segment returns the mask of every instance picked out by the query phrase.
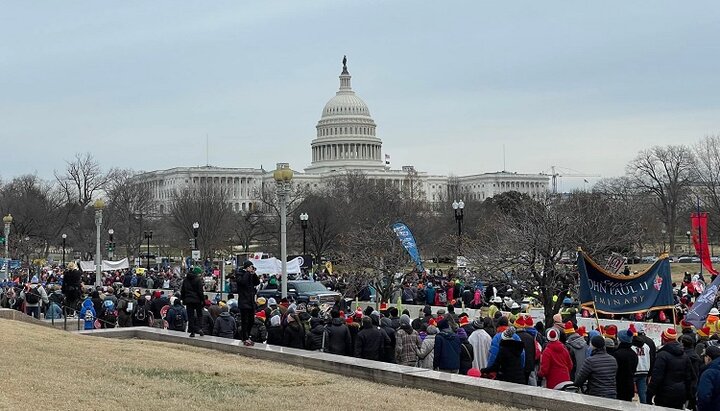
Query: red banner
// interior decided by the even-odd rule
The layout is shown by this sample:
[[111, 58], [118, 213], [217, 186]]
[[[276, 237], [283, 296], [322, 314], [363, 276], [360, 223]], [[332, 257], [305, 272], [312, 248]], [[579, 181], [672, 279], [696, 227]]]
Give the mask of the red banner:
[[692, 239], [696, 253], [700, 258], [703, 266], [712, 274], [719, 274], [713, 267], [710, 259], [709, 246], [707, 231], [707, 220], [708, 216], [706, 212], [702, 212], [700, 213], [691, 213], [691, 227]]

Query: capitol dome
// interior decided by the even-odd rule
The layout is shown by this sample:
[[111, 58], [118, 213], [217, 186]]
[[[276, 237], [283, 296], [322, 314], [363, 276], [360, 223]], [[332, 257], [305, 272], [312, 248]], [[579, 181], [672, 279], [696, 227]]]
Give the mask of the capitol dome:
[[341, 169], [370, 169], [375, 170], [384, 169], [385, 165], [381, 155], [381, 141], [376, 135], [376, 125], [366, 104], [351, 88], [351, 77], [347, 69], [345, 57], [343, 63], [343, 69], [339, 77], [340, 81], [340, 86], [335, 96], [330, 99], [325, 106], [316, 127], [316, 138], [311, 142], [312, 156], [312, 165], [305, 170], [316, 172], [329, 171]]

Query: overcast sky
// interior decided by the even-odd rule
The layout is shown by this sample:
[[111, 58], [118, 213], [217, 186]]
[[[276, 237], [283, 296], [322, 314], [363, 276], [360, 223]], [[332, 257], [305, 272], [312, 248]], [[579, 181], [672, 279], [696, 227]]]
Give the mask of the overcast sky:
[[552, 165], [603, 176], [619, 176], [637, 151], [655, 144], [690, 144], [720, 129], [720, 2], [653, 1], [622, 2], [480, 1], [290, 1], [229, 1], [71, 1], [40, 2], [0, 1], [0, 175], [4, 180], [31, 172], [48, 179], [78, 152], [91, 152], [104, 168], [116, 167], [149, 170], [206, 164], [206, 135], [209, 139], [209, 164], [228, 167], [274, 167], [275, 162], [288, 162], [297, 170], [310, 165], [310, 146], [322, 108], [337, 90], [342, 56], [346, 54], [355, 92], [367, 102], [394, 169], [406, 164], [431, 173], [460, 175], [503, 170], [503, 144], [507, 170], [532, 173], [548, 171]]

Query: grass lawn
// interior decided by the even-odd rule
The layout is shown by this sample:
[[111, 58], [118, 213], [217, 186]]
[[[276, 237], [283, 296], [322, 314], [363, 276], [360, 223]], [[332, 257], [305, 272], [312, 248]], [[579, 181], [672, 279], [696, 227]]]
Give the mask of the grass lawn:
[[419, 390], [382, 385], [352, 378], [188, 346], [138, 340], [118, 340], [79, 335], [24, 323], [0, 319], [0, 330], [3, 358], [0, 364], [0, 373], [3, 377], [3, 388], [0, 392], [0, 410], [52, 409], [57, 410], [93, 410], [102, 409], [135, 410], [237, 409], [244, 410], [326, 409], [363, 410], [399, 409], [488, 410], [514, 410], [510, 408], [466, 400]]
[[[683, 278], [685, 272], [695, 273], [699, 271], [700, 267], [700, 263], [670, 263], [671, 271], [673, 282], [681, 282]], [[637, 264], [629, 266], [631, 271], [641, 271], [646, 269], [652, 265], [650, 264]], [[709, 276], [704, 269], [705, 274], [704, 275], [706, 282], [710, 280], [710, 276]]]

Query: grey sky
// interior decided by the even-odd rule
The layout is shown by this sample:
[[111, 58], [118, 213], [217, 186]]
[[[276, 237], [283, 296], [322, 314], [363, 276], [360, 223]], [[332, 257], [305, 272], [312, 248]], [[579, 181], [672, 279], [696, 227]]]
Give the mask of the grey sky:
[[3, 154], [0, 175], [5, 179], [30, 172], [48, 178], [76, 153], [89, 151], [107, 168], [157, 169], [205, 164], [205, 135], [209, 135], [211, 165], [272, 168], [276, 162], [287, 161], [297, 170], [310, 165], [310, 144], [323, 106], [337, 89], [342, 56], [347, 53], [355, 91], [367, 102], [394, 167], [411, 164], [426, 172], [464, 174], [502, 170], [502, 147], [505, 143], [507, 170], [537, 173], [555, 165], [605, 176], [620, 175], [638, 150], [657, 144], [690, 144], [719, 130], [720, 112], [720, 2], [540, 2], [300, 1], [246, 1], [0, 2], [0, 142]]

